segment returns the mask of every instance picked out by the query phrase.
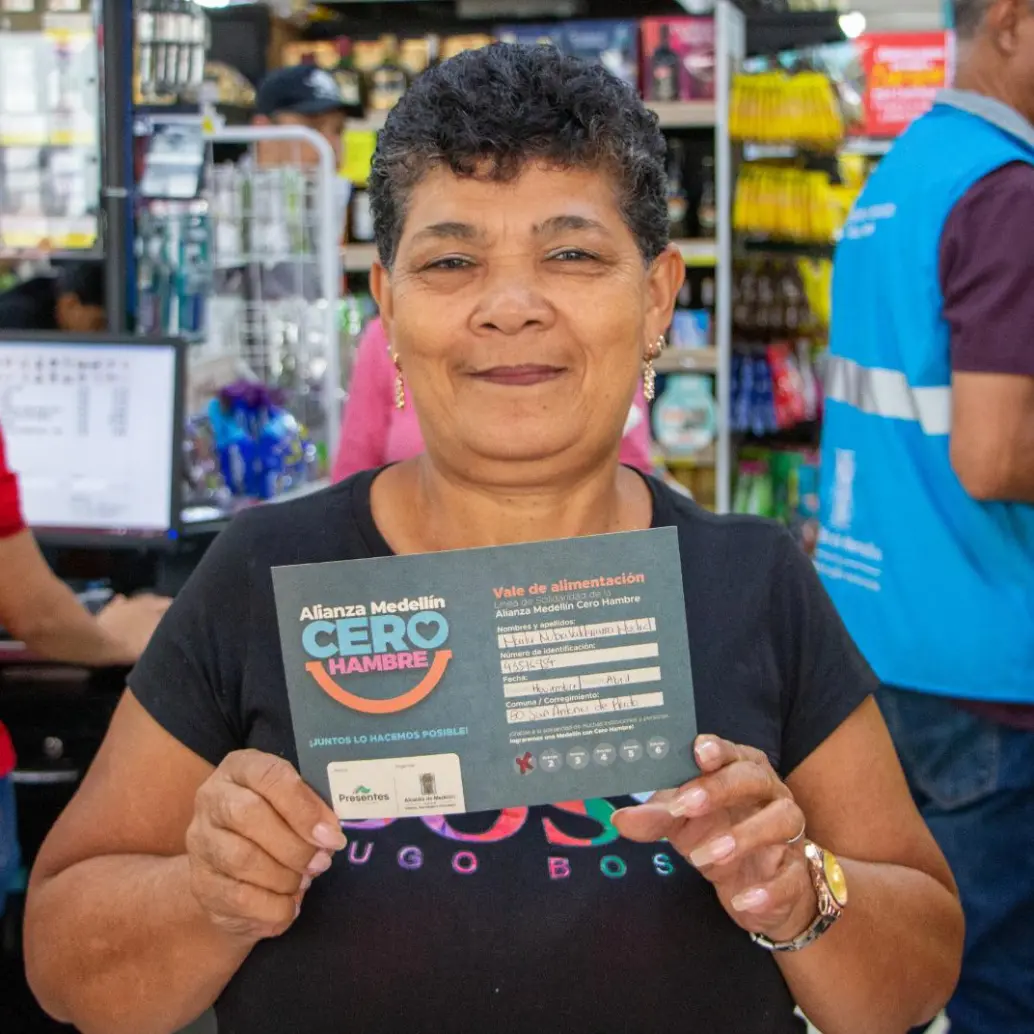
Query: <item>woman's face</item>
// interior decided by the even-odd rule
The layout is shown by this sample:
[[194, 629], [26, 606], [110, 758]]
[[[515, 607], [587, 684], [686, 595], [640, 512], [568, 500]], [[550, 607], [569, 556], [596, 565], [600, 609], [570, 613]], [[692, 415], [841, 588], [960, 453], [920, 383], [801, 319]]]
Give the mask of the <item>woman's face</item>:
[[604, 173], [582, 170], [556, 170], [530, 164], [517, 179], [507, 184], [459, 177], [437, 168], [412, 191], [393, 273], [375, 267], [372, 283], [385, 325], [414, 400], [429, 453], [457, 468], [470, 469], [472, 463], [536, 463], [551, 461], [557, 469], [590, 466], [616, 454], [645, 357], [666, 329], [686, 270], [676, 250], [670, 249], [648, 268], [620, 213], [613, 180]]

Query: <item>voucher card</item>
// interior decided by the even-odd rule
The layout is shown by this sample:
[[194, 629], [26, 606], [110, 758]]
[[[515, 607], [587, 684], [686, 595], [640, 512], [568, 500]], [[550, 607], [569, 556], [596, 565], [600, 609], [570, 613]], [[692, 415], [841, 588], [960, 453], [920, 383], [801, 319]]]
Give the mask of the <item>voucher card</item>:
[[473, 812], [628, 794], [678, 786], [698, 773], [691, 756], [696, 721], [677, 532], [670, 528], [539, 543], [275, 568], [273, 576], [284, 664], [301, 774], [346, 820]]

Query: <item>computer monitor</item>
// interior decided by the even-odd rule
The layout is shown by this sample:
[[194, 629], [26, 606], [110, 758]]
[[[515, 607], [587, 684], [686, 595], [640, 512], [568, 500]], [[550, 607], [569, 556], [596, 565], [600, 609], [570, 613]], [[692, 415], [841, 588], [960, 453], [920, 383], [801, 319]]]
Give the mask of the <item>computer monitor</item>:
[[51, 335], [0, 332], [0, 420], [10, 468], [19, 476], [24, 518], [44, 545], [170, 547], [179, 535], [183, 421], [184, 350], [182, 341], [107, 335]]

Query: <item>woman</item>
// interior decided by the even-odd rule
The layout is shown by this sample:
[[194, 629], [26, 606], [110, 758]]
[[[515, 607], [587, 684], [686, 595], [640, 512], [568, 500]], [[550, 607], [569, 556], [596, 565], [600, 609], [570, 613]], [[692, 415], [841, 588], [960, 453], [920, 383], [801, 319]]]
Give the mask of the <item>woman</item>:
[[[362, 1031], [468, 1032], [717, 1030], [771, 1034], [800, 1030], [795, 1001], [828, 1034], [899, 1032], [934, 1015], [948, 997], [959, 966], [962, 920], [950, 873], [913, 806], [871, 693], [875, 685], [804, 559], [783, 530], [746, 517], [716, 518], [618, 463], [621, 433], [639, 378], [670, 319], [685, 267], [667, 239], [663, 142], [655, 121], [629, 89], [602, 70], [543, 48], [497, 46], [457, 57], [418, 79], [386, 122], [370, 181], [380, 261], [371, 278], [389, 340], [420, 416], [427, 452], [414, 460], [361, 474], [314, 497], [245, 514], [214, 544], [138, 666], [91, 773], [50, 836], [33, 873], [26, 937], [29, 978], [45, 1007], [89, 1032], [148, 1034], [173, 1031], [214, 1002], [221, 1034]], [[650, 528], [678, 528], [699, 726], [699, 779], [649, 800], [587, 801], [485, 814], [350, 824], [348, 846], [332, 812], [298, 777], [271, 587], [270, 567]], [[819, 882], [821, 848], [841, 856], [851, 897], [836, 921], [839, 874], [832, 862]]]
[[[333, 467], [333, 481], [342, 481], [360, 471], [415, 457], [423, 451], [423, 440], [412, 401], [392, 360], [382, 322], [379, 318], [371, 322], [360, 339], [349, 384], [348, 399], [342, 421], [339, 446]], [[648, 429], [649, 413], [646, 400], [640, 387], [629, 412], [622, 439], [620, 461], [647, 473], [653, 472]]]
[[[81, 605], [69, 587], [52, 572], [24, 521], [18, 477], [8, 466], [3, 434], [0, 428], [0, 569], [5, 573], [0, 580], [0, 625], [17, 641], [22, 641], [31, 654], [48, 660], [92, 666], [130, 665], [136, 662], [170, 601], [148, 594], [130, 600], [117, 596], [94, 617]], [[5, 913], [7, 895], [14, 887], [20, 871], [21, 856], [18, 842], [14, 787], [11, 778], [17, 760], [13, 744], [5, 725], [0, 721], [0, 917]]]

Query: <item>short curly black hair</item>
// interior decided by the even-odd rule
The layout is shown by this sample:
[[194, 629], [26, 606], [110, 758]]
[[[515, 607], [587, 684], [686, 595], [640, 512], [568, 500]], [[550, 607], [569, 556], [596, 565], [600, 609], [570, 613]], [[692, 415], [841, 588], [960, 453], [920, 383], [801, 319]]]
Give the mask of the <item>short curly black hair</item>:
[[665, 167], [666, 145], [655, 115], [646, 108], [632, 87], [599, 65], [564, 55], [550, 45], [497, 44], [461, 54], [419, 76], [389, 115], [379, 137], [369, 183], [377, 247], [381, 263], [390, 270], [397, 255], [410, 190], [433, 168], [445, 166], [458, 176], [483, 176], [499, 182], [515, 178], [528, 161], [543, 161], [561, 168], [604, 169], [614, 177], [624, 218], [647, 263], [656, 258], [669, 242]]

